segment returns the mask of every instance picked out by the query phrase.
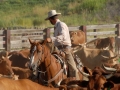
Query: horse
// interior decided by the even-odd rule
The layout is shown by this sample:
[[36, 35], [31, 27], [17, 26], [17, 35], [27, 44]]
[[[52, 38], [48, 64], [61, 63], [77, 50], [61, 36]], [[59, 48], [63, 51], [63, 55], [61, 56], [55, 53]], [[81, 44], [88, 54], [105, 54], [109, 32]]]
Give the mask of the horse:
[[37, 41], [33, 41], [30, 39], [29, 38], [30, 45], [31, 43], [30, 50], [30, 61], [29, 66], [31, 70], [33, 70], [34, 73], [33, 73], [36, 77], [37, 79], [38, 77], [38, 83], [40, 83], [44, 85], [51, 85], [55, 87], [60, 86], [60, 83], [62, 80], [67, 78], [67, 74], [64, 73], [65, 69], [65, 65], [66, 66], [64, 61], [60, 59], [61, 60], [57, 60], [57, 58], [55, 58], [55, 56], [51, 53], [49, 48], [48, 45], [47, 40], [45, 40], [42, 42]]

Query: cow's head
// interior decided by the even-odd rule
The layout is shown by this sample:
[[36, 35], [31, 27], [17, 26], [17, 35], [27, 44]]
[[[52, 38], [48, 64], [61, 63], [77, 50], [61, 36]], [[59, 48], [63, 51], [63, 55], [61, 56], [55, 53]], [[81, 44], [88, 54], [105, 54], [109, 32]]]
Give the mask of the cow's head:
[[110, 89], [115, 90], [117, 89], [115, 88], [119, 88], [120, 84], [119, 86], [114, 84], [112, 81], [107, 81], [107, 82], [103, 84], [103, 90], [112, 90]]
[[71, 42], [73, 46], [79, 45], [80, 44], [84, 44], [85, 42], [85, 33], [83, 31], [79, 30], [77, 31], [71, 31], [70, 34]]
[[[90, 70], [89, 68], [85, 67], [84, 68], [84, 72], [81, 73], [86, 77], [87, 76], [89, 80], [89, 81], [87, 86], [88, 90], [101, 90], [102, 89], [104, 84], [106, 81], [106, 77], [105, 77], [108, 73], [108, 75], [110, 74], [105, 71], [100, 67], [95, 67], [94, 69]], [[88, 76], [88, 74], [89, 74], [89, 75]]]
[[[11, 66], [11, 61], [9, 60], [8, 53], [3, 51], [3, 52], [0, 53], [2, 56], [0, 58], [0, 73], [4, 75], [13, 75], [14, 74]], [[5, 53], [6, 53], [6, 54], [5, 55]]]

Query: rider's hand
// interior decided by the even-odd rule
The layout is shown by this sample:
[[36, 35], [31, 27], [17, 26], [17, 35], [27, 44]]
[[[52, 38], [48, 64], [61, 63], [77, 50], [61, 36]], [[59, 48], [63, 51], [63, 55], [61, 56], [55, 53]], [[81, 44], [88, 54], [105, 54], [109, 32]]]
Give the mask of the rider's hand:
[[52, 42], [52, 39], [51, 38], [47, 38], [47, 42]]

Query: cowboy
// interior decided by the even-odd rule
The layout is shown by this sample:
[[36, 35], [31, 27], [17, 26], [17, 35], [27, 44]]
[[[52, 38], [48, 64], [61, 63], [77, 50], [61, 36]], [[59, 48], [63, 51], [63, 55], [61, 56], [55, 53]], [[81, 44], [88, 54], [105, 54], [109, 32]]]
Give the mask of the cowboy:
[[47, 39], [48, 42], [53, 42], [56, 47], [60, 50], [64, 50], [67, 62], [68, 63], [69, 77], [75, 77], [73, 78], [79, 80], [78, 71], [76, 67], [76, 65], [73, 57], [71, 53], [71, 42], [69, 32], [68, 26], [63, 22], [58, 19], [58, 16], [62, 13], [57, 13], [56, 10], [52, 10], [48, 12], [48, 17], [44, 20], [49, 20], [52, 25], [54, 25], [54, 37], [48, 38]]

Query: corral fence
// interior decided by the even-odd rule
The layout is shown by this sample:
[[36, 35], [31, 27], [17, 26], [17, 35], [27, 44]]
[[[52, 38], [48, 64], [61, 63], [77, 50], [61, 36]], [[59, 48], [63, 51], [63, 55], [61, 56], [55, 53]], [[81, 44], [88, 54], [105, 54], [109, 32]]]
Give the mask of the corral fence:
[[[30, 48], [30, 44], [28, 38], [30, 38], [32, 40], [37, 40], [44, 39], [48, 37], [52, 37], [53, 35], [54, 29], [50, 27], [51, 28], [40, 29], [42, 28], [32, 28], [28, 29], [22, 28], [15, 28], [13, 29], [9, 28], [5, 28], [0, 30], [0, 50], [5, 50], [9, 51], [20, 50], [24, 48]], [[82, 30], [85, 32], [86, 36], [86, 41], [89, 41], [95, 38], [102, 38], [110, 36], [114, 37], [116, 36], [120, 36], [120, 24], [109, 24], [105, 25], [84, 25], [72, 27], [69, 27], [70, 32], [71, 31]]]

